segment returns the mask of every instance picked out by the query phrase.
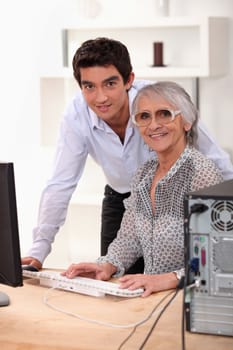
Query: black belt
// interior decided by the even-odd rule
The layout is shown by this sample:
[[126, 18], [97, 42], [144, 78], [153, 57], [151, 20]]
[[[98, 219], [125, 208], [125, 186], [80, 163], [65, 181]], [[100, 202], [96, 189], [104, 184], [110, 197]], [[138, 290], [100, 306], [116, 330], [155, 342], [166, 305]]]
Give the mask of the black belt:
[[108, 195], [112, 196], [111, 195], [119, 198], [123, 198], [124, 199], [129, 197], [130, 196], [130, 192], [122, 193], [120, 193], [111, 188], [108, 184], [107, 186], [106, 184], [105, 189], [104, 195]]

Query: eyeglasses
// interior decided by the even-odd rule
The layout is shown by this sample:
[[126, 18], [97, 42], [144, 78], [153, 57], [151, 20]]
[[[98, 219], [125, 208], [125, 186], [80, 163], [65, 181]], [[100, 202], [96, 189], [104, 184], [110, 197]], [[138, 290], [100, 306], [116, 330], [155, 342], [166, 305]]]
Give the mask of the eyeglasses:
[[[181, 113], [180, 109], [175, 111], [168, 109], [159, 109], [154, 113], [155, 117], [157, 123], [163, 125], [167, 124], [171, 122], [175, 119], [175, 117]], [[151, 113], [152, 112], [144, 111], [136, 114], [132, 116], [132, 119], [133, 123], [139, 127], [147, 126], [152, 122], [153, 116]]]

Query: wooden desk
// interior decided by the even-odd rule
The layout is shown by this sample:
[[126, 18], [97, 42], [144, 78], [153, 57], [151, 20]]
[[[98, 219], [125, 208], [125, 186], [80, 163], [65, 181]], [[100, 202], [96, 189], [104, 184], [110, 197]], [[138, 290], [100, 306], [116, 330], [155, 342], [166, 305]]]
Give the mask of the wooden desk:
[[[24, 287], [13, 288], [1, 285], [0, 289], [8, 294], [11, 300], [10, 306], [0, 308], [0, 350], [7, 350], [92, 350], [117, 350], [122, 341], [126, 338], [132, 328], [125, 329], [113, 328], [86, 322], [54, 310], [44, 304], [43, 297], [48, 289], [39, 285], [37, 280], [24, 280]], [[109, 296], [102, 298], [90, 297], [69, 292], [51, 291], [49, 302], [72, 313], [77, 313], [85, 317], [102, 321], [123, 324], [134, 323], [146, 317], [157, 303], [161, 300], [166, 293], [158, 293], [146, 298], [125, 299]], [[146, 350], [181, 350], [181, 315], [182, 291], [180, 293], [161, 318], [144, 348]], [[227, 337], [186, 333], [186, 350], [204, 349], [209, 350], [233, 350], [233, 337]], [[138, 327], [136, 331], [127, 343], [123, 346], [122, 350], [136, 350], [140, 347], [158, 312], [152, 318], [144, 324]]]

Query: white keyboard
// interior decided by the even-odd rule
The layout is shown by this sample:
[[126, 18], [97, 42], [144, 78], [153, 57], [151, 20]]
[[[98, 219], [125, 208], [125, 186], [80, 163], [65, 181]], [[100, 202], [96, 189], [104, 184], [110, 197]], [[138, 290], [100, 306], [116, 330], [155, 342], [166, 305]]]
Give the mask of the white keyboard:
[[70, 279], [66, 277], [61, 275], [60, 272], [43, 271], [39, 272], [34, 272], [26, 270], [23, 270], [23, 277], [39, 279], [40, 285], [74, 292], [94, 296], [99, 297], [108, 294], [121, 297], [127, 297], [127, 298], [140, 296], [144, 290], [141, 288], [133, 290], [123, 289], [119, 289], [119, 284], [106, 281], [97, 280], [89, 278], [81, 277], [77, 277]]

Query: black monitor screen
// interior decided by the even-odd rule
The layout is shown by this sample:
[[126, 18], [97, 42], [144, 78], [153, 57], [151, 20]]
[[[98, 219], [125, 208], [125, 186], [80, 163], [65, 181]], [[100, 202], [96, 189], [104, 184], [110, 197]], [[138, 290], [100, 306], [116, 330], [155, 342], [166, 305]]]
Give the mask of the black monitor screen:
[[13, 163], [0, 163], [0, 283], [9, 285], [13, 287], [22, 286], [22, 274], [20, 250], [18, 227], [17, 209], [15, 187], [14, 170]]

